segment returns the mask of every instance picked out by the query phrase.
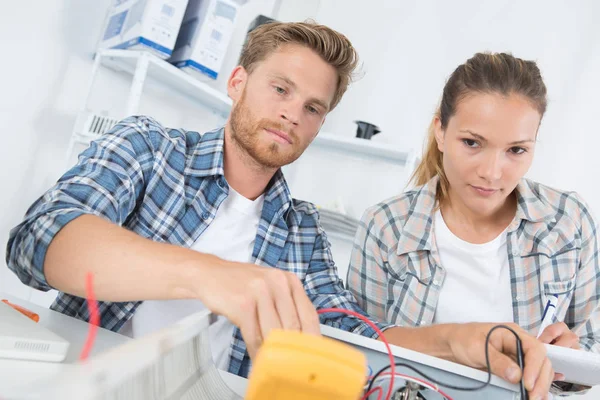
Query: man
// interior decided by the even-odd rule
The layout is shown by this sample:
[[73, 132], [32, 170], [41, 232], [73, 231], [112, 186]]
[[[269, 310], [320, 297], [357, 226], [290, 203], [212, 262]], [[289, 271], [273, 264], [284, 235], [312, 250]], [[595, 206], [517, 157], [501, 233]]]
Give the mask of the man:
[[[210, 332], [214, 359], [220, 368], [247, 377], [251, 359], [271, 329], [284, 328], [319, 334], [319, 319], [314, 309], [336, 307], [362, 312], [340, 281], [314, 204], [292, 199], [280, 167], [296, 160], [314, 139], [329, 113], [341, 100], [357, 62], [356, 52], [346, 37], [322, 25], [306, 23], [272, 23], [253, 30], [243, 50], [239, 66], [232, 71], [227, 89], [234, 106], [225, 127], [203, 134], [166, 129], [148, 117], [131, 117], [117, 124], [109, 134], [91, 144], [74, 167], [29, 209], [24, 221], [11, 232], [7, 252], [8, 265], [22, 281], [41, 291], [55, 288], [62, 292], [51, 308], [82, 319], [89, 318], [85, 302], [85, 275], [93, 272], [96, 296], [100, 299], [101, 326], [136, 337], [152, 331], [205, 307], [222, 316]], [[467, 354], [456, 360], [478, 366], [484, 359], [483, 348], [473, 349], [469, 335], [456, 335], [449, 346], [445, 337], [434, 337], [450, 355]], [[364, 322], [340, 314], [324, 316], [320, 322], [372, 338], [377, 334]], [[387, 331], [395, 344], [427, 351], [418, 345], [419, 330], [394, 327]], [[510, 354], [501, 339], [514, 342], [514, 337], [499, 332], [493, 360], [502, 377], [508, 365], [517, 365], [499, 352]], [[523, 339], [533, 377], [545, 358], [542, 345]]]

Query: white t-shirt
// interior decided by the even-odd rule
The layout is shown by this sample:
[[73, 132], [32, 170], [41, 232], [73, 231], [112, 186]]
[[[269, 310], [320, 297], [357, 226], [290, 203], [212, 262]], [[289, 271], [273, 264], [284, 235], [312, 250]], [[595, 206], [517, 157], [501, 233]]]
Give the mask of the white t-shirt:
[[433, 322], [438, 323], [497, 322], [513, 322], [513, 313], [507, 245], [507, 235], [506, 230], [493, 240], [483, 244], [475, 244], [469, 243], [459, 238], [450, 231], [445, 222], [439, 209], [435, 215], [434, 232], [438, 248], [441, 263], [446, 272], [446, 276], [441, 289]]
[[[264, 202], [264, 195], [253, 201], [242, 196], [230, 187], [228, 196], [220, 206], [214, 219], [191, 248], [199, 252], [212, 254], [229, 261], [250, 262]], [[200, 300], [162, 300], [160, 301], [145, 301], [139, 306], [134, 315], [121, 329], [121, 333], [135, 338], [151, 333], [176, 322], [191, 314], [207, 309]], [[219, 369], [227, 370], [229, 365], [229, 349], [234, 329], [233, 325], [226, 317], [219, 316], [216, 322], [209, 327], [209, 337], [214, 362]]]

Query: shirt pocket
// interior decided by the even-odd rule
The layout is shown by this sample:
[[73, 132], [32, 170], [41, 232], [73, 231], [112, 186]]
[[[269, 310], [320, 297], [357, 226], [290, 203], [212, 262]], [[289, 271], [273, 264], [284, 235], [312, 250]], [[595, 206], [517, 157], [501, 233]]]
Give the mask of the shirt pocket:
[[576, 281], [576, 276], [574, 276], [568, 280], [560, 281], [547, 281], [543, 283], [543, 290], [544, 294], [547, 298], [552, 295], [559, 295], [557, 296], [565, 295], [573, 291], [575, 287]]
[[555, 253], [538, 253], [529, 258], [529, 261], [535, 263], [530, 268], [539, 270], [540, 286], [543, 295], [559, 294], [558, 295], [572, 291], [575, 283], [575, 279], [579, 263], [580, 253], [580, 248], [576, 248], [564, 249]]
[[429, 259], [429, 251], [418, 250], [399, 255], [393, 254], [389, 254], [387, 265], [389, 275], [395, 280], [403, 282], [414, 280], [419, 284], [427, 286], [430, 284], [432, 274]]
[[542, 287], [542, 307], [544, 307], [551, 296], [557, 296], [556, 319], [558, 321], [563, 321], [567, 312], [573, 296], [573, 292], [576, 286], [576, 274], [570, 278], [565, 280], [557, 281], [549, 280], [551, 281], [544, 281]]
[[548, 300], [554, 295], [558, 296], [556, 315], [557, 320], [562, 321], [566, 314], [573, 295], [573, 291], [576, 285], [577, 271], [580, 254], [580, 248], [568, 246], [552, 254], [548, 248], [545, 252], [540, 252], [531, 260], [537, 263], [539, 270], [540, 298], [540, 306], [543, 310]]
[[427, 321], [430, 317], [423, 315], [423, 308], [427, 305], [430, 282], [432, 275], [429, 260], [430, 255], [428, 251], [419, 250], [406, 253], [401, 255], [391, 254], [389, 260], [386, 264], [389, 279], [388, 284], [388, 300], [386, 308], [386, 317], [389, 322], [399, 324], [403, 326], [419, 326], [424, 320]]

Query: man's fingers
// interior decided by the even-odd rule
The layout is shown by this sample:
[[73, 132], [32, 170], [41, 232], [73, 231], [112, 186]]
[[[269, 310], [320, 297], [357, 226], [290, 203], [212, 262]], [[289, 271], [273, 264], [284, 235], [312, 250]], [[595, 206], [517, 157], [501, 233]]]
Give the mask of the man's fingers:
[[311, 334], [320, 335], [320, 329], [319, 318], [314, 306], [308, 297], [300, 280], [294, 275], [290, 273], [288, 277], [293, 299], [298, 313], [302, 331]]
[[259, 281], [252, 283], [253, 286], [254, 296], [257, 306], [258, 321], [262, 338], [266, 340], [272, 329], [281, 329], [282, 327], [281, 321], [275, 305], [275, 300], [272, 293], [272, 290], [266, 281]]
[[[534, 384], [534, 388], [527, 388], [532, 399], [543, 399], [547, 398], [550, 387], [554, 376], [554, 372], [550, 360], [546, 357], [541, 369], [539, 370], [539, 374]], [[527, 380], [526, 383], [527, 386]]]
[[257, 308], [256, 302], [252, 299], [244, 304], [241, 310], [240, 322], [239, 327], [241, 332], [249, 354], [251, 358], [255, 357], [259, 348], [262, 345], [263, 339], [258, 321]]
[[515, 383], [519, 382], [521, 377], [521, 372], [518, 364], [513, 361], [510, 357], [502, 353], [492, 346], [489, 346], [489, 352], [491, 372], [501, 377], [510, 382]]
[[273, 285], [272, 290], [273, 291], [275, 307], [280, 319], [282, 328], [287, 330], [300, 331], [302, 330], [302, 326], [293, 295], [290, 283], [286, 273], [282, 272], [276, 274], [272, 284]]

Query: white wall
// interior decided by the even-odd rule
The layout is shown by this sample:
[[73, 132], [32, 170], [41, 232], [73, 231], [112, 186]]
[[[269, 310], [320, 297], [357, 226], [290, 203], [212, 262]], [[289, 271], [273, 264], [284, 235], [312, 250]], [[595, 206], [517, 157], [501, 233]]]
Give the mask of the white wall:
[[[64, 167], [63, 159], [78, 103], [83, 95], [81, 82], [86, 80], [89, 73], [89, 61], [84, 60], [93, 47], [108, 1], [43, 1], [26, 0], [3, 5], [4, 9], [0, 16], [0, 43], [3, 49], [3, 61], [0, 65], [0, 79], [2, 90], [0, 97], [0, 119], [3, 129], [0, 150], [0, 186], [3, 194], [0, 198], [0, 243], [3, 251], [7, 242], [9, 229], [19, 222], [27, 207], [57, 175], [57, 166]], [[6, 268], [4, 258], [0, 263], [0, 290], [27, 297], [28, 292]]]

